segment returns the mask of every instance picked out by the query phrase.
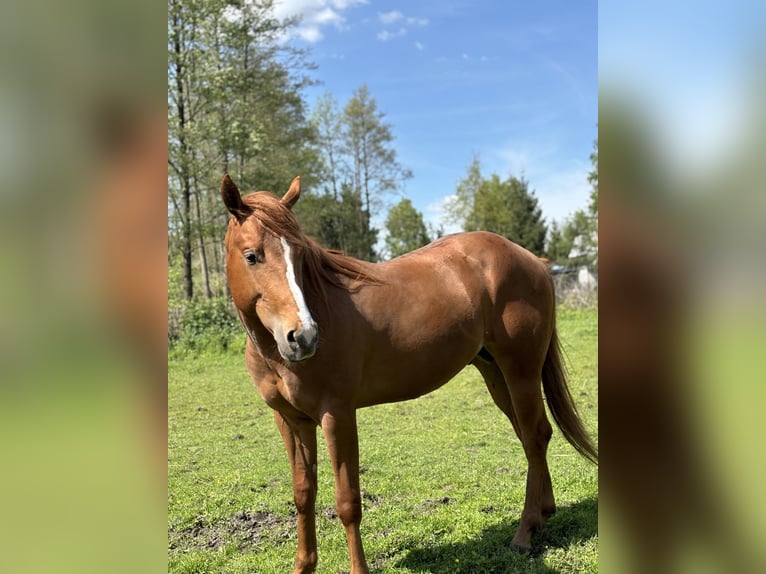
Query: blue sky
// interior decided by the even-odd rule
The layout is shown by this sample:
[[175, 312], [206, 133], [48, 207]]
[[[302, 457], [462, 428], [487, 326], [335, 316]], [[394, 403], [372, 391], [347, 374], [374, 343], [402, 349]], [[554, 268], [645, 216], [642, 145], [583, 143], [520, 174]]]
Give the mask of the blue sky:
[[523, 1], [464, 2], [460, 1], [283, 0], [275, 5], [279, 17], [302, 14], [302, 23], [295, 33], [295, 43], [311, 48], [311, 59], [319, 66], [314, 75], [322, 84], [307, 93], [309, 106], [321, 92], [330, 91], [343, 106], [355, 89], [365, 82], [392, 126], [400, 162], [413, 171], [414, 177], [406, 183], [405, 193], [430, 223], [439, 223], [445, 198], [451, 196], [475, 154], [479, 156], [485, 174], [524, 175], [539, 198], [546, 220], [561, 220], [588, 202], [590, 157], [597, 134], [597, 7], [595, 0], [535, 2]]

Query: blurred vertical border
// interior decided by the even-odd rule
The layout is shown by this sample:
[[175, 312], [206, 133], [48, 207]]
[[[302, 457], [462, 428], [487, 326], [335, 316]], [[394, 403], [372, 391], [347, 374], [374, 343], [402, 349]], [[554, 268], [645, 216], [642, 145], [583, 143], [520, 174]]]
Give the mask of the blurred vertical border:
[[54, 2], [50, 0], [12, 0], [0, 3], [0, 461], [0, 572], [114, 573], [161, 572], [166, 568], [166, 310], [167, 260], [166, 7], [146, 0]]
[[[0, 4], [0, 509], [0, 572], [155, 572], [166, 567], [166, 297], [167, 277], [166, 6], [152, 2], [13, 0]], [[763, 354], [766, 347], [766, 194], [764, 8], [757, 2], [609, 2], [599, 2], [600, 328], [601, 557], [606, 572], [765, 572], [766, 503], [759, 490], [766, 482]]]
[[766, 434], [763, 356], [766, 349], [766, 194], [766, 109], [764, 5], [756, 2], [619, 2], [612, 0], [599, 2], [600, 282], [599, 286], [600, 468], [600, 554], [604, 571], [645, 573], [766, 572], [766, 498], [760, 492], [766, 482], [766, 462], [761, 441]]

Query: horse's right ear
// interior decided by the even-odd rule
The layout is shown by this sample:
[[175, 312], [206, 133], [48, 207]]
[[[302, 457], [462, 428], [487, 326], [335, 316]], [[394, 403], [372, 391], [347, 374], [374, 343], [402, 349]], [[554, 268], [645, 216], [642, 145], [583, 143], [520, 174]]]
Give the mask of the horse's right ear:
[[242, 200], [240, 192], [236, 185], [227, 173], [225, 174], [221, 184], [221, 194], [224, 202], [229, 212], [241, 222], [249, 215], [251, 210]]

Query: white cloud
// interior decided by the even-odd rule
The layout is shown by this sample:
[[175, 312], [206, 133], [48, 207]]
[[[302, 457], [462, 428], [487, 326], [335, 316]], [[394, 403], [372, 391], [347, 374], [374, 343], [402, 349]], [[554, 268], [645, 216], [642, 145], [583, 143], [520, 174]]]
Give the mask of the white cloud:
[[555, 170], [547, 174], [541, 175], [533, 182], [530, 176], [530, 188], [535, 190], [546, 218], [549, 222], [553, 220], [561, 221], [570, 216], [577, 210], [587, 208], [589, 200], [589, 195], [591, 188], [587, 178], [590, 169], [590, 165], [584, 165]]
[[318, 24], [333, 24], [337, 25], [343, 22], [344, 18], [337, 12], [328, 7], [323, 10], [312, 15], [311, 21]]
[[303, 15], [305, 18], [326, 8], [329, 8], [341, 11], [353, 6], [367, 4], [367, 0], [275, 0], [274, 5], [274, 13], [276, 17], [281, 19], [297, 15]]
[[530, 163], [529, 158], [529, 152], [526, 150], [513, 149], [509, 148], [500, 151], [499, 154], [506, 170], [507, 171], [517, 175], [526, 171], [527, 167]]
[[425, 18], [418, 18], [408, 17], [406, 21], [408, 25], [415, 26], [424, 27], [428, 25], [429, 24], [429, 20]]
[[424, 46], [421, 42], [417, 41], [415, 43], [415, 47], [420, 51], [424, 50]]
[[296, 16], [301, 16], [301, 23], [294, 31], [295, 35], [305, 41], [312, 43], [317, 42], [323, 38], [322, 28], [331, 25], [339, 29], [344, 27], [346, 20], [342, 13], [347, 9], [358, 5], [367, 4], [368, 0], [276, 0], [274, 4], [274, 14], [279, 20]]
[[386, 25], [394, 23], [404, 18], [404, 16], [399, 10], [394, 10], [386, 13], [379, 13], [378, 15], [380, 22]]
[[383, 30], [377, 34], [378, 39], [385, 42], [394, 38], [404, 36], [408, 31], [404, 28], [400, 28], [398, 31], [392, 32], [388, 30]]
[[323, 35], [317, 26], [302, 26], [295, 31], [296, 35], [300, 38], [306, 41], [311, 43], [315, 43], [322, 39]]
[[437, 200], [427, 205], [425, 209], [424, 218], [426, 223], [435, 229], [441, 228], [445, 234], [455, 233], [462, 230], [461, 226], [459, 222], [448, 222], [447, 213], [448, 206], [456, 200], [456, 195], [450, 194], [441, 197]]
[[341, 10], [345, 9], [350, 6], [366, 4], [368, 3], [367, 0], [331, 0], [330, 4], [337, 8]]
[[[390, 26], [393, 24], [400, 23], [397, 31], [392, 31], [386, 28], [377, 34], [378, 39], [385, 42], [397, 37], [405, 36], [409, 27], [423, 27], [428, 26], [429, 20], [425, 18], [406, 16], [399, 10], [393, 10], [389, 12], [378, 13], [378, 20], [385, 26]], [[422, 51], [422, 44], [418, 43], [415, 46]]]

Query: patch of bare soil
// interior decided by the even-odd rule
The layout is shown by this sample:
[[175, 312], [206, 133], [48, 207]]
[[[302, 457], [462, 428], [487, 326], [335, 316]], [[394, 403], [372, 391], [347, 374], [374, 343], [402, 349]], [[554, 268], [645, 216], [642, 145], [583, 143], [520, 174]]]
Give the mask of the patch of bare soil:
[[271, 543], [285, 541], [296, 537], [296, 520], [294, 516], [286, 517], [280, 516], [273, 513], [260, 511], [256, 512], [240, 511], [232, 516], [207, 525], [202, 519], [198, 519], [192, 525], [180, 530], [169, 529], [170, 550], [195, 548], [196, 549], [215, 549], [228, 544], [235, 544], [242, 550], [256, 546], [262, 539], [268, 539]]

